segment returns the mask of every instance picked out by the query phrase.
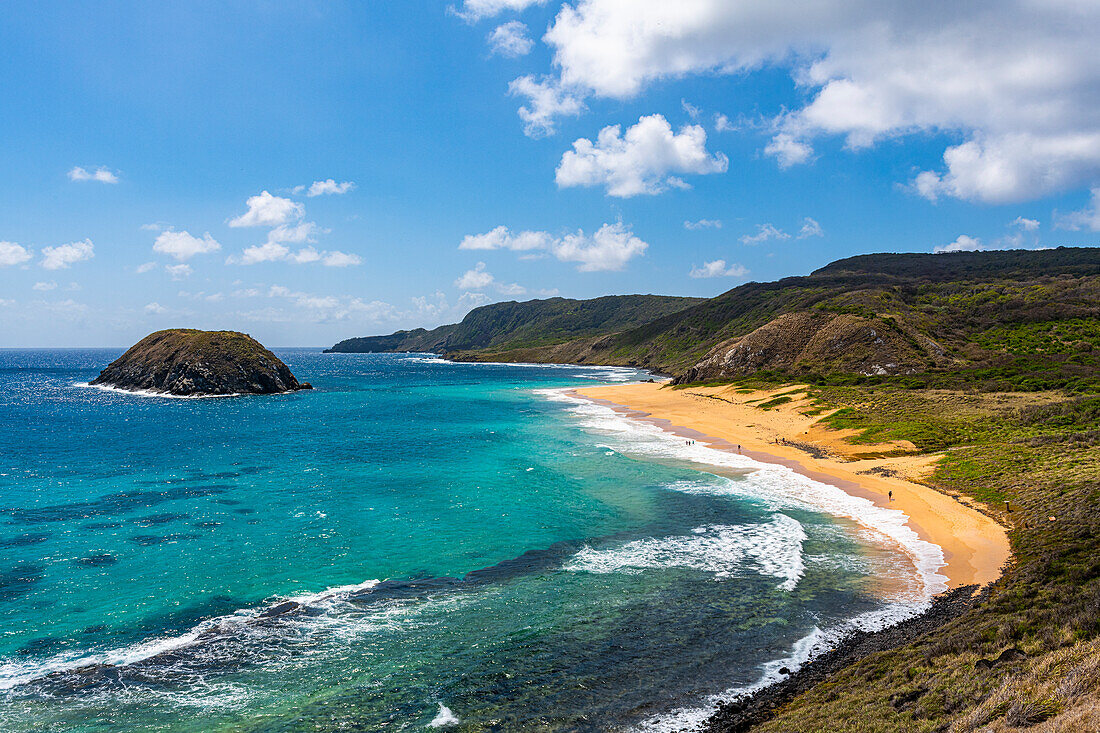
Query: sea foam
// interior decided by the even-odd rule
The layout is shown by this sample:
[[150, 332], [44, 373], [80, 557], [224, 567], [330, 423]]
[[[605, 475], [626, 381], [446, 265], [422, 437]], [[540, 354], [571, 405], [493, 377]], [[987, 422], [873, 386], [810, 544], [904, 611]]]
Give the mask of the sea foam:
[[[942, 548], [920, 538], [909, 525], [905, 512], [878, 506], [866, 498], [849, 495], [840, 488], [810, 479], [785, 466], [760, 462], [748, 457], [687, 440], [646, 421], [629, 417], [611, 408], [572, 394], [572, 388], [535, 390], [542, 397], [565, 404], [583, 429], [606, 440], [605, 446], [624, 454], [721, 468], [725, 474], [741, 474], [745, 479], [708, 485], [681, 481], [665, 488], [693, 493], [725, 494], [762, 503], [771, 510], [798, 509], [822, 512], [854, 521], [867, 530], [863, 541], [883, 540], [905, 552], [912, 560], [919, 583], [915, 593], [902, 593], [890, 599], [886, 606], [824, 629], [817, 627], [793, 645], [787, 656], [763, 664], [759, 678], [750, 685], [734, 687], [694, 705], [646, 719], [633, 729], [647, 733], [659, 733], [699, 729], [722, 703], [744, 697], [784, 678], [778, 671], [785, 667], [793, 671], [826, 651], [857, 630], [872, 632], [883, 629], [928, 610], [933, 595], [947, 590], [946, 577], [939, 572], [945, 564]], [[599, 556], [602, 562], [626, 570], [663, 559], [699, 566], [708, 562], [682, 545], [676, 546], [677, 537], [629, 544], [614, 561], [612, 555]], [[720, 539], [725, 528], [703, 528], [702, 535], [714, 534], [692, 549], [701, 552], [715, 551], [718, 557], [706, 569], [720, 568], [723, 554], [732, 565], [751, 555], [730, 538]], [[794, 588], [792, 554], [781, 552], [772, 556], [774, 576], [791, 573], [780, 587]], [[784, 514], [777, 514], [770, 530], [792, 532], [797, 539], [800, 575], [803, 570], [800, 545], [805, 536], [800, 524], [776, 524]], [[591, 570], [598, 566], [592, 553], [586, 558]], [[766, 556], [761, 544], [757, 558]], [[758, 570], [768, 573], [762, 564]]]
[[675, 567], [695, 569], [713, 574], [716, 579], [732, 578], [748, 566], [758, 573], [780, 579], [779, 589], [793, 591], [805, 571], [801, 546], [807, 537], [800, 523], [786, 515], [777, 514], [770, 523], [734, 526], [715, 525], [698, 527], [690, 535], [640, 539], [609, 549], [582, 548], [564, 568], [571, 571], [601, 573], [622, 572], [636, 575], [646, 569]]

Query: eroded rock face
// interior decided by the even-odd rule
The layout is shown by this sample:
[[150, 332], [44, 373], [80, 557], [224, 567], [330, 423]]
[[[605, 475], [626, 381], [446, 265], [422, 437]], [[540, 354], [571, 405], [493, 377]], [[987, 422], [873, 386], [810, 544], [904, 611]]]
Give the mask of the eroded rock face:
[[746, 335], [720, 344], [676, 381], [683, 383], [737, 377], [765, 370], [827, 373], [837, 371], [855, 372], [870, 375], [891, 375], [920, 372], [944, 357], [943, 350], [927, 337], [911, 332], [895, 322], [871, 319], [848, 314], [799, 312], [784, 314]]
[[312, 388], [308, 383], [300, 383], [283, 362], [248, 335], [230, 331], [203, 331], [192, 329], [171, 329], [150, 334], [109, 365], [92, 383], [135, 391], [145, 390], [181, 396], [245, 394], [272, 394]]

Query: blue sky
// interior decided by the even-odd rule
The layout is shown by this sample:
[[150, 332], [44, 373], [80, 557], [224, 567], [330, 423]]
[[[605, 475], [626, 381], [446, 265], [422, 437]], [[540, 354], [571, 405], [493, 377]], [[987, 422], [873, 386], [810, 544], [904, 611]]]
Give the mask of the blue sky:
[[[347, 337], [452, 322], [481, 302], [551, 296], [589, 297], [612, 293], [717, 294], [744, 282], [802, 274], [840, 257], [869, 252], [1100, 244], [1100, 59], [1095, 49], [1100, 13], [1073, 2], [976, 3], [966, 11], [919, 12], [899, 3], [792, 3], [781, 10], [758, 2], [623, 0], [471, 0], [458, 4], [403, 2], [95, 3], [8, 3], [0, 37], [4, 114], [0, 116], [0, 346], [125, 346], [157, 328], [184, 326], [245, 330], [269, 345], [326, 345]], [[847, 15], [871, 15], [865, 27]]]

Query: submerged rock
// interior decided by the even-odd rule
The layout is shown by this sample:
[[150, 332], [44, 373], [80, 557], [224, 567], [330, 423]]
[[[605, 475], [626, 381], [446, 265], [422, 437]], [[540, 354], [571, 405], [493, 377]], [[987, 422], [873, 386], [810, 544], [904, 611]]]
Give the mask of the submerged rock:
[[181, 396], [282, 393], [311, 388], [308, 383], [299, 383], [286, 365], [258, 342], [246, 334], [230, 331], [204, 331], [193, 329], [171, 329], [153, 333], [141, 340], [111, 364], [91, 383], [134, 391], [149, 391]]

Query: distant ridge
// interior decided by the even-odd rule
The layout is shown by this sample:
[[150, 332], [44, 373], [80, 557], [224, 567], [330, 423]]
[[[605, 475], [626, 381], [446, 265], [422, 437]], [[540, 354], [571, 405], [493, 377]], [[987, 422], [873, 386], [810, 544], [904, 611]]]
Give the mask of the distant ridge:
[[473, 311], [459, 324], [340, 342], [332, 351], [427, 351], [462, 360], [478, 360], [628, 365], [674, 375], [678, 382], [729, 380], [752, 375], [829, 378], [904, 378], [915, 384], [1025, 389], [1094, 384], [1100, 389], [1100, 247], [923, 254], [870, 254], [841, 259], [806, 275], [767, 283], [748, 283], [706, 300], [652, 296], [614, 296], [585, 301], [558, 299], [489, 305]]
[[578, 338], [610, 333], [646, 323], [661, 316], [679, 311], [704, 301], [700, 298], [646, 295], [624, 295], [578, 300], [559, 297], [521, 302], [511, 301], [482, 306], [473, 310], [458, 324], [445, 325], [431, 330], [419, 329], [398, 332], [388, 335], [347, 339], [334, 345], [326, 353], [416, 352], [457, 353], [493, 349], [537, 348]]

